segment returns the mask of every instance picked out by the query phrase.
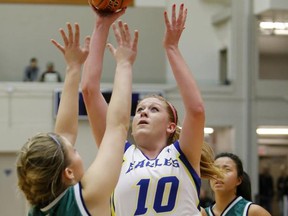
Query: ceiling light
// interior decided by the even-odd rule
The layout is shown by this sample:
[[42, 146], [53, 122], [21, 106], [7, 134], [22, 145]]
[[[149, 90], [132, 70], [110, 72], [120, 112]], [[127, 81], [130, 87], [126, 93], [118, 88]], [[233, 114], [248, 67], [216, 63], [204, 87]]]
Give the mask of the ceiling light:
[[260, 22], [259, 26], [260, 28], [261, 33], [267, 35], [288, 35], [288, 22], [272, 22], [268, 21], [270, 22]]
[[[205, 127], [204, 129], [204, 133], [207, 135], [214, 133], [214, 129], [213, 128]], [[178, 126], [181, 131], [182, 129], [182, 127]]]
[[204, 129], [204, 133], [207, 134], [211, 134], [215, 131], [214, 130], [213, 128], [205, 127]]
[[288, 23], [286, 22], [260, 22], [259, 26], [260, 26], [261, 29], [287, 29], [288, 27]]
[[257, 134], [260, 135], [288, 135], [288, 128], [258, 128], [256, 131]]

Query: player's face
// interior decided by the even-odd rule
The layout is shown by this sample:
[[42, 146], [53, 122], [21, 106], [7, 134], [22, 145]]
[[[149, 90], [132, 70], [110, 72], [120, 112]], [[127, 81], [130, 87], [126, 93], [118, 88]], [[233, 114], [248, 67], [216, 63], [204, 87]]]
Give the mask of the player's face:
[[145, 136], [153, 134], [159, 136], [167, 136], [167, 126], [170, 124], [168, 114], [164, 102], [156, 98], [151, 97], [143, 100], [138, 104], [135, 115], [133, 119], [132, 126], [132, 133], [135, 139], [138, 136], [145, 135]]
[[84, 174], [84, 168], [82, 159], [77, 151], [71, 143], [64, 137], [63, 139], [65, 140], [65, 145], [68, 157], [70, 162], [67, 168], [71, 169], [73, 173], [74, 177], [74, 181], [79, 182], [83, 176]]
[[217, 193], [234, 194], [236, 195], [236, 190], [237, 186], [241, 183], [241, 179], [238, 177], [236, 164], [235, 163], [231, 158], [227, 157], [221, 157], [217, 159], [216, 159], [214, 163], [218, 167], [223, 171], [223, 179], [213, 180], [210, 181], [210, 185], [215, 194], [216, 193]]

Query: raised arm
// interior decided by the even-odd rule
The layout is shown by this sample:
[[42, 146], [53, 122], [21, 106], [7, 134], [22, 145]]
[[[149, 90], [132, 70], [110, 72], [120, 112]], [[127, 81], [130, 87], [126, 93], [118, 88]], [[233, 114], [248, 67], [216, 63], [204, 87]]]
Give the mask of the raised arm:
[[116, 50], [110, 43], [108, 46], [116, 60], [116, 69], [112, 94], [107, 113], [106, 128], [104, 136], [96, 158], [92, 165], [88, 169], [82, 180], [83, 188], [84, 192], [83, 193], [85, 201], [89, 210], [93, 212], [91, 208], [109, 200], [110, 196], [116, 185], [119, 177], [123, 158], [124, 146], [129, 127], [131, 107], [132, 81], [132, 66], [136, 58], [138, 39], [138, 32], [135, 30], [134, 39], [132, 39], [129, 32], [128, 25], [119, 21], [117, 29], [115, 25], [113, 25], [114, 33], [119, 47]]
[[103, 65], [104, 53], [111, 24], [118, 18], [125, 13], [125, 8], [119, 12], [111, 14], [102, 14], [98, 11], [91, 5], [91, 7], [94, 11], [96, 15], [96, 20], [92, 34], [91, 39], [90, 48], [90, 52], [88, 57], [84, 65], [82, 79], [82, 91], [85, 104], [87, 111], [90, 124], [97, 146], [99, 147], [104, 134], [106, 122], [107, 108], [107, 104], [101, 92], [100, 83]]
[[62, 28], [60, 31], [64, 44], [62, 47], [59, 43], [52, 39], [52, 43], [61, 51], [64, 56], [66, 63], [66, 74], [62, 93], [54, 130], [57, 133], [64, 136], [73, 144], [75, 144], [78, 128], [78, 95], [79, 85], [80, 79], [81, 67], [88, 55], [90, 38], [88, 36], [85, 40], [85, 44], [82, 49], [79, 44], [80, 36], [79, 26], [76, 22], [75, 27], [75, 33], [73, 34], [72, 26], [68, 22], [67, 26], [68, 30], [68, 37]]
[[180, 146], [182, 150], [193, 167], [200, 176], [200, 166], [201, 150], [204, 139], [204, 132], [205, 118], [204, 105], [198, 88], [194, 78], [180, 51], [178, 46], [180, 38], [185, 27], [185, 23], [187, 14], [187, 8], [184, 8], [184, 4], [180, 5], [178, 16], [176, 16], [176, 6], [175, 3], [172, 7], [171, 21], [168, 18], [167, 12], [164, 13], [166, 27], [166, 31], [164, 39], [164, 45], [168, 59], [181, 94], [184, 105], [185, 111], [182, 128], [179, 140]]

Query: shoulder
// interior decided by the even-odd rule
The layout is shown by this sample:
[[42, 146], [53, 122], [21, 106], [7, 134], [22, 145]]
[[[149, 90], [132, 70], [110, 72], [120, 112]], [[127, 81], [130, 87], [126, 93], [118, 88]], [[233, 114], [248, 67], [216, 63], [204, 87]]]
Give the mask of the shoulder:
[[251, 204], [249, 208], [248, 215], [249, 216], [271, 216], [271, 214], [266, 210], [262, 207], [256, 204]]

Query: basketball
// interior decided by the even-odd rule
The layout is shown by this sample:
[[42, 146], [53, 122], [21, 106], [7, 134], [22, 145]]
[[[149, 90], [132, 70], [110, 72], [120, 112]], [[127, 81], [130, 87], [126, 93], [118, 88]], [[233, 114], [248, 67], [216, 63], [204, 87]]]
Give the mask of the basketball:
[[112, 12], [114, 12], [118, 10], [128, 6], [128, 5], [132, 3], [133, 0], [90, 0], [91, 4], [97, 9], [101, 11]]

